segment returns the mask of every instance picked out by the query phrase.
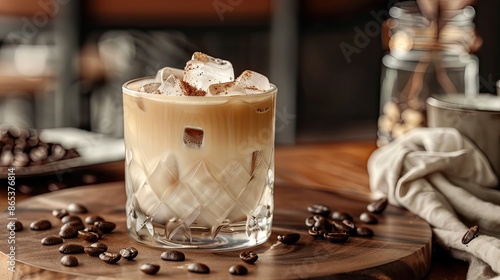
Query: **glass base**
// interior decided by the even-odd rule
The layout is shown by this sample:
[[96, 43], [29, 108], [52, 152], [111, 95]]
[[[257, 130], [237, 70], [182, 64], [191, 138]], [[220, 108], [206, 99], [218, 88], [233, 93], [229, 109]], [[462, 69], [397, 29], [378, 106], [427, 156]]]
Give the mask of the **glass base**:
[[246, 221], [236, 224], [229, 224], [220, 226], [215, 235], [213, 228], [193, 227], [181, 227], [175, 232], [173, 236], [167, 236], [166, 231], [167, 225], [156, 224], [148, 222], [148, 218], [144, 216], [135, 218], [133, 214], [127, 216], [127, 224], [130, 237], [135, 241], [144, 245], [157, 248], [174, 249], [191, 249], [213, 251], [225, 251], [240, 250], [259, 245], [267, 241], [271, 234], [272, 215], [265, 217], [251, 217]]

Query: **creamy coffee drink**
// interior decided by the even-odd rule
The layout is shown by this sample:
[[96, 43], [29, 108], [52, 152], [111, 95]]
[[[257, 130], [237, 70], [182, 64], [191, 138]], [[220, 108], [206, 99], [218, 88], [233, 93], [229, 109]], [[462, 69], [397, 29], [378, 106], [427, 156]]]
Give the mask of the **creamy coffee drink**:
[[183, 70], [163, 67], [155, 77], [143, 78], [130, 81], [123, 86], [124, 126], [126, 153], [127, 223], [130, 234], [135, 240], [154, 246], [223, 250], [248, 247], [265, 242], [270, 235], [273, 209], [274, 157], [274, 134], [276, 89], [264, 76], [252, 71], [245, 71], [235, 79], [232, 66], [229, 62], [196, 52]]

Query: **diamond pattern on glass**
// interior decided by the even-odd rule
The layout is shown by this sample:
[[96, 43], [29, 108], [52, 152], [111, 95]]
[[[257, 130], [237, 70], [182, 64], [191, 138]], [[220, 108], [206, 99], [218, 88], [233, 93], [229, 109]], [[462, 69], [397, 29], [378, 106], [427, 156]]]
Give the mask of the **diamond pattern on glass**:
[[174, 155], [171, 155], [164, 157], [160, 160], [148, 179], [148, 183], [152, 188], [158, 198], [162, 200], [165, 198], [167, 198], [179, 183], [179, 174], [177, 161]]
[[221, 185], [228, 194], [235, 199], [238, 198], [245, 187], [250, 180], [251, 176], [241, 163], [237, 161], [234, 161], [227, 165], [227, 166], [221, 173], [220, 179]]
[[[199, 204], [204, 204], [213, 194], [220, 187], [218, 182], [211, 173], [207, 165], [204, 161], [200, 161], [191, 171], [186, 177], [185, 184], [187, 188], [194, 196], [196, 200]], [[194, 202], [188, 202], [192, 204]]]

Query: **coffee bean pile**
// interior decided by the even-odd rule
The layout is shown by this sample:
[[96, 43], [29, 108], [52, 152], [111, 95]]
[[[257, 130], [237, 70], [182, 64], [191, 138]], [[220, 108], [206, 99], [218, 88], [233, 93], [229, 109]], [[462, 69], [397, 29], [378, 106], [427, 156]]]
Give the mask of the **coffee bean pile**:
[[59, 144], [53, 143], [46, 143], [39, 138], [39, 132], [34, 129], [26, 129], [8, 125], [2, 125], [0, 128], [0, 167], [18, 167], [37, 166], [67, 159], [76, 158], [80, 156], [78, 152], [74, 149], [67, 149]]
[[[307, 207], [308, 212], [313, 215], [305, 219], [305, 224], [308, 228], [308, 233], [316, 239], [323, 239], [333, 243], [345, 243], [351, 236], [368, 237], [374, 236], [374, 231], [366, 226], [359, 226], [354, 222], [355, 220], [351, 214], [340, 211], [332, 211], [328, 206], [321, 204], [314, 204]], [[382, 198], [367, 205], [367, 212], [364, 212], [359, 215], [359, 220], [365, 224], [378, 224], [378, 218], [373, 214], [380, 214], [384, 211], [388, 204], [387, 198]]]

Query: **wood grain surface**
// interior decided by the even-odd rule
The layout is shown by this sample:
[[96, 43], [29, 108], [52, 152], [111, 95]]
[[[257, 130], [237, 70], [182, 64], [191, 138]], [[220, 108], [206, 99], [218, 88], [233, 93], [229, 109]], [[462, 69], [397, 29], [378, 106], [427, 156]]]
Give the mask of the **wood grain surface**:
[[[286, 180], [279, 180], [275, 187], [275, 209], [272, 235], [269, 241], [252, 249], [260, 257], [254, 265], [245, 265], [238, 257], [239, 251], [219, 253], [205, 253], [193, 251], [185, 251], [186, 261], [179, 263], [163, 262], [159, 256], [163, 250], [143, 246], [131, 240], [126, 232], [124, 207], [125, 203], [124, 182], [74, 188], [37, 196], [20, 202], [17, 206], [16, 215], [26, 228], [16, 233], [16, 256], [18, 260], [15, 274], [7, 271], [6, 255], [1, 255], [0, 279], [97, 279], [113, 278], [118, 279], [150, 279], [154, 277], [179, 279], [204, 278], [233, 278], [228, 272], [230, 266], [236, 264], [244, 264], [250, 273], [244, 277], [264, 279], [323, 278], [348, 279], [420, 279], [429, 271], [431, 254], [431, 230], [427, 223], [404, 210], [389, 206], [384, 213], [378, 215], [379, 224], [370, 226], [375, 232], [375, 236], [371, 238], [351, 237], [345, 244], [335, 244], [313, 239], [308, 233], [304, 221], [309, 215], [306, 208], [311, 203], [321, 203], [329, 206], [335, 210], [341, 210], [349, 213], [355, 217], [355, 222], [360, 225], [359, 214], [365, 210], [370, 198], [366, 193], [311, 189], [303, 186], [286, 184]], [[60, 245], [48, 246], [41, 245], [40, 241], [43, 237], [58, 233], [60, 225], [59, 220], [51, 216], [51, 209], [65, 208], [69, 202], [79, 202], [87, 206], [91, 213], [79, 215], [83, 218], [90, 214], [97, 214], [117, 224], [117, 230], [101, 239], [109, 246], [109, 251], [117, 252], [120, 248], [131, 246], [138, 248], [140, 255], [133, 261], [121, 260], [115, 265], [106, 264], [97, 258], [82, 254], [77, 256], [80, 263], [77, 267], [64, 267], [58, 262], [62, 256], [57, 250]], [[53, 222], [53, 228], [46, 231], [31, 231], [28, 224], [39, 218], [46, 218]], [[277, 234], [296, 232], [302, 234], [298, 244], [286, 245], [277, 242]], [[211, 270], [210, 274], [204, 275], [187, 272], [186, 268], [188, 263], [201, 262], [207, 264]], [[154, 263], [162, 265], [157, 276], [148, 276], [138, 269], [144, 263]], [[7, 238], [8, 234], [4, 225], [0, 235], [0, 250], [5, 254], [8, 250]], [[80, 239], [68, 239], [65, 243], [88, 244]], [[5, 221], [8, 215], [4, 212], [0, 217], [1, 221]]]

